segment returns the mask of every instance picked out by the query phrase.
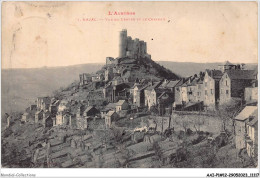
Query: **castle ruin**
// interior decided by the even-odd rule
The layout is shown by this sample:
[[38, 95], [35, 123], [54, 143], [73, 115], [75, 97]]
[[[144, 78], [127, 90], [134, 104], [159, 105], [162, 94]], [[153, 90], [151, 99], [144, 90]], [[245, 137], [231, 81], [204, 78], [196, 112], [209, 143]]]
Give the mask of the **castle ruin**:
[[134, 40], [129, 36], [127, 36], [127, 31], [126, 29], [122, 29], [124, 30], [120, 31], [119, 44], [119, 57], [122, 58], [127, 57], [135, 59], [149, 57], [147, 58], [151, 58], [151, 55], [147, 54], [147, 46], [146, 42], [142, 41], [141, 41], [137, 38], [134, 39]]

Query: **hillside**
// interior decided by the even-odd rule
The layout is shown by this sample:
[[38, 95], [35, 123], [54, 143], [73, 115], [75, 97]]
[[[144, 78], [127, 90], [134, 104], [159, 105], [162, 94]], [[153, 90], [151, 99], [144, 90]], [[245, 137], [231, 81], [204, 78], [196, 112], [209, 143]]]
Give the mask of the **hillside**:
[[21, 111], [25, 109], [29, 104], [34, 102], [36, 98], [40, 96], [51, 95], [53, 91], [57, 90], [61, 87], [65, 87], [70, 84], [74, 81], [79, 79], [79, 73], [87, 72], [88, 73], [96, 72], [98, 70], [102, 68], [102, 64], [84, 64], [80, 65], [61, 67], [48, 67], [44, 68], [22, 69], [2, 69], [2, 88], [1, 86], [2, 92], [2, 114], [6, 112], [15, 111]]

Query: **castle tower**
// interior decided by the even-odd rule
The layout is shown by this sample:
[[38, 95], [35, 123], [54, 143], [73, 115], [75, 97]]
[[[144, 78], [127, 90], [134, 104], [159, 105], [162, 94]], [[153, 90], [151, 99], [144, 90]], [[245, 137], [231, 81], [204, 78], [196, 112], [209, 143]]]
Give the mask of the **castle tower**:
[[121, 57], [121, 58], [126, 56], [127, 39], [127, 31], [128, 30], [124, 29], [120, 32], [119, 41], [119, 57]]

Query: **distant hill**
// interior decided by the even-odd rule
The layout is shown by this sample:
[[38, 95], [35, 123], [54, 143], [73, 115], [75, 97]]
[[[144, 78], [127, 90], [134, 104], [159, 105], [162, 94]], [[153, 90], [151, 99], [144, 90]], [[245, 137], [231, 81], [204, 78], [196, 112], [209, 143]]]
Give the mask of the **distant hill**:
[[66, 87], [74, 81], [79, 79], [79, 74], [84, 72], [89, 73], [93, 73], [102, 68], [103, 64], [83, 64], [79, 65], [60, 67], [46, 67], [42, 68], [22, 69], [2, 69], [2, 83], [1, 81], [2, 97], [2, 116], [5, 112], [16, 111], [22, 111], [32, 103], [34, 103], [35, 99], [39, 96], [51, 95], [53, 92], [61, 87]]
[[[192, 75], [197, 74], [201, 71], [205, 71], [205, 69], [218, 69], [219, 65], [221, 65], [224, 63], [200, 63], [184, 62], [180, 62], [162, 61], [155, 61], [166, 68], [183, 77], [187, 77]], [[257, 68], [257, 64], [251, 63], [245, 65], [246, 69], [251, 70], [253, 70]]]

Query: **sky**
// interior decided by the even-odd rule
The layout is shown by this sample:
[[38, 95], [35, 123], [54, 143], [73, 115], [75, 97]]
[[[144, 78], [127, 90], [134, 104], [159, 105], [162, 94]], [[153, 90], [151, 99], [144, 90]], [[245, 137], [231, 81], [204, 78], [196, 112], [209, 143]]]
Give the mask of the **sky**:
[[[90, 63], [104, 63], [107, 56], [114, 57], [118, 57], [119, 49], [119, 32], [123, 29], [127, 29], [128, 35], [134, 38], [138, 38], [147, 42], [148, 53], [151, 54], [153, 60], [158, 61], [193, 62], [223, 62], [227, 60], [234, 63], [257, 63], [258, 55], [257, 12], [257, 2], [2, 2], [2, 68], [30, 68], [62, 66]], [[110, 10], [111, 13], [118, 12], [128, 12], [135, 13], [135, 15], [108, 15]], [[129, 19], [121, 22], [121, 18]], [[153, 21], [144, 20], [148, 18]], [[90, 20], [95, 18], [95, 22]], [[161, 19], [157, 21], [153, 19]]]

